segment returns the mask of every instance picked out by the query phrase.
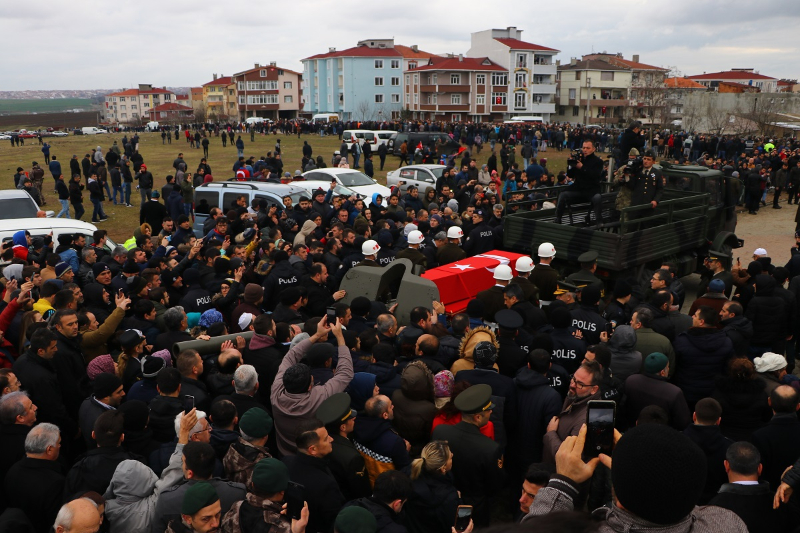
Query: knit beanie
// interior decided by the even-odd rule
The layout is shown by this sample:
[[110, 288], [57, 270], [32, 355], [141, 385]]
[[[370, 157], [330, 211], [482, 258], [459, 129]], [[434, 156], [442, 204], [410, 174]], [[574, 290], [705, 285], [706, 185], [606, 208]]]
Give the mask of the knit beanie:
[[614, 490], [620, 503], [625, 509], [643, 519], [658, 524], [664, 525], [676, 523], [691, 513], [705, 486], [707, 463], [705, 455], [699, 447], [683, 434], [667, 426], [656, 424], [644, 424], [631, 429], [624, 434], [616, 445], [612, 457], [612, 481]]
[[451, 397], [454, 384], [454, 375], [448, 370], [442, 370], [434, 376], [434, 394], [436, 398], [449, 398]]
[[254, 304], [263, 297], [263, 287], [254, 283], [250, 283], [245, 286], [244, 295], [244, 299], [247, 303]]
[[87, 374], [90, 380], [94, 381], [99, 374], [104, 373], [114, 374], [115, 372], [114, 362], [112, 358], [108, 353], [97, 357], [91, 360], [87, 367]]

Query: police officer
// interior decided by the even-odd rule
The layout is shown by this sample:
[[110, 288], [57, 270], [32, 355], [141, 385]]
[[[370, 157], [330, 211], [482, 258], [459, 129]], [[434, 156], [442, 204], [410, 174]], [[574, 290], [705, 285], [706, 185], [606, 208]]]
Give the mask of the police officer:
[[522, 316], [516, 311], [508, 309], [496, 312], [495, 319], [498, 325], [497, 336], [499, 347], [497, 362], [500, 373], [511, 378], [515, 377], [518, 370], [526, 365], [529, 344], [532, 337], [526, 335], [527, 344], [522, 345], [518, 340], [518, 334], [524, 324]]
[[485, 214], [482, 209], [478, 209], [473, 212], [472, 218], [473, 228], [470, 232], [464, 244], [464, 250], [468, 256], [473, 256], [479, 254], [488, 252], [495, 249], [495, 238], [493, 228], [487, 223]]
[[386, 266], [395, 260], [396, 255], [392, 248], [393, 242], [392, 236], [389, 230], [383, 229], [378, 232], [377, 237], [377, 241], [380, 248], [376, 258], [377, 263], [381, 266]]
[[349, 270], [357, 266], [380, 266], [377, 262], [377, 254], [380, 248], [376, 241], [371, 239], [365, 241], [362, 245], [361, 252], [351, 254], [345, 257], [337, 274], [337, 279], [341, 284], [341, 281]]
[[404, 258], [410, 260], [414, 266], [422, 266], [423, 272], [427, 265], [427, 260], [425, 254], [419, 249], [424, 240], [423, 234], [417, 230], [409, 232], [407, 239], [408, 243], [408, 247], [397, 253], [396, 258], [399, 259]]
[[488, 423], [495, 405], [491, 400], [492, 388], [485, 384], [478, 384], [470, 387], [456, 397], [454, 405], [462, 414], [462, 421], [454, 425], [441, 424], [434, 429], [431, 439], [448, 441], [453, 455], [453, 466], [452, 471], [456, 488], [460, 490], [463, 503], [473, 506], [473, 521], [476, 527], [483, 527], [489, 525], [490, 513], [489, 501], [503, 482], [503, 460], [499, 444], [490, 438], [481, 434], [480, 429]]
[[456, 262], [467, 257], [466, 253], [460, 246], [463, 235], [463, 232], [459, 226], [452, 226], [447, 231], [447, 236], [448, 242], [437, 250], [437, 260], [440, 265]]
[[296, 269], [293, 268], [289, 262], [289, 255], [284, 251], [278, 251], [275, 255], [275, 265], [270, 272], [263, 284], [264, 288], [264, 299], [263, 304], [266, 310], [272, 311], [277, 303], [280, 299], [280, 294], [286, 289], [290, 287], [294, 287], [298, 285], [301, 277]]
[[533, 261], [529, 256], [524, 256], [517, 259], [515, 263], [515, 269], [518, 275], [512, 279], [512, 284], [519, 285], [522, 289], [524, 295], [523, 299], [538, 307], [538, 289], [529, 279], [534, 267]]
[[333, 440], [332, 445], [333, 450], [327, 457], [329, 466], [341, 489], [347, 501], [371, 495], [371, 489], [364, 459], [347, 436], [353, 432], [357, 412], [350, 409], [351, 401], [349, 396], [345, 391], [331, 396], [324, 401], [317, 410], [315, 415], [325, 426]]
[[552, 243], [545, 242], [539, 245], [537, 253], [539, 258], [539, 262], [534, 268], [529, 277], [530, 280], [539, 290], [540, 303], [543, 307], [549, 305], [555, 298], [554, 292], [557, 288], [559, 273], [550, 265], [556, 254], [556, 250]]
[[572, 321], [572, 326], [581, 331], [583, 336], [583, 340], [588, 344], [596, 344], [600, 342], [600, 333], [604, 331], [608, 322], [598, 313], [598, 303], [600, 299], [600, 290], [594, 285], [589, 285], [581, 290], [579, 306], [575, 309], [571, 311]]
[[[660, 170], [654, 168], [655, 159], [655, 155], [651, 150], [647, 150], [643, 156], [643, 168], [641, 172], [634, 176], [633, 187], [631, 195], [631, 206], [639, 206], [649, 204], [654, 210], [660, 201], [663, 193], [664, 179]], [[635, 214], [636, 218], [649, 216], [648, 211], [641, 211]]]
[[508, 285], [513, 277], [513, 275], [510, 267], [506, 265], [500, 265], [495, 268], [493, 275], [495, 286], [477, 293], [476, 298], [484, 304], [484, 311], [483, 318], [485, 322], [495, 322], [495, 313], [506, 308], [503, 292], [504, 288]]
[[555, 299], [562, 302], [567, 305], [568, 310], [572, 311], [577, 307], [578, 303], [577, 296], [584, 286], [577, 286], [564, 281], [558, 281], [557, 286], [558, 287], [554, 293]]
[[601, 298], [604, 294], [604, 285], [602, 281], [595, 276], [597, 265], [598, 252], [594, 251], [588, 251], [577, 257], [581, 267], [581, 270], [570, 275], [565, 280], [574, 285], [594, 285], [600, 289]]
[[583, 359], [587, 346], [586, 342], [576, 336], [577, 329], [572, 326], [572, 317], [570, 311], [564, 306], [560, 304], [550, 310], [549, 317], [553, 328], [550, 334], [553, 345], [552, 359], [554, 363], [561, 365], [570, 375], [576, 371]]

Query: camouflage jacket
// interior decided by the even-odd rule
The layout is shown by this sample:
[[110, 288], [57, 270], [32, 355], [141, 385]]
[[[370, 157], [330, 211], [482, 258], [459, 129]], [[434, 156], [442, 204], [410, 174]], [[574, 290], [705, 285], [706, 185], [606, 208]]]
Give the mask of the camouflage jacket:
[[265, 447], [256, 446], [246, 441], [240, 437], [237, 441], [231, 444], [223, 460], [223, 466], [228, 480], [241, 483], [248, 487], [252, 473], [257, 462], [264, 458], [272, 457], [269, 452]]
[[170, 521], [165, 533], [193, 533], [194, 530], [185, 525], [179, 518], [178, 520], [174, 520]]
[[236, 502], [225, 515], [221, 523], [220, 532], [225, 533], [291, 533], [291, 522], [280, 514], [282, 507], [281, 503], [277, 503], [257, 496], [248, 492], [244, 501]]

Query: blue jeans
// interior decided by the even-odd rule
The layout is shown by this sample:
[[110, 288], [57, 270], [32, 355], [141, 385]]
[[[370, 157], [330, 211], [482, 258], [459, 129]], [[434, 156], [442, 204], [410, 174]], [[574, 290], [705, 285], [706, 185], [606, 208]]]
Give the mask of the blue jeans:
[[119, 186], [114, 186], [113, 189], [113, 193], [112, 197], [114, 205], [117, 205], [117, 192], [119, 192], [119, 198], [120, 198], [119, 202], [125, 204], [124, 200], [123, 189], [121, 185]]
[[96, 222], [103, 218], [107, 218], [105, 214], [102, 207], [102, 201], [95, 199], [91, 199], [93, 206], [92, 222]]
[[124, 202], [126, 205], [130, 205], [131, 189], [131, 183], [127, 182], [124, 182], [122, 186], [123, 186], [124, 196]]
[[69, 204], [69, 200], [67, 199], [59, 199], [59, 201], [62, 207], [61, 211], [60, 211], [56, 217], [56, 218], [60, 218], [63, 214], [65, 218], [70, 219]]
[[360, 156], [362, 154], [357, 153], [353, 155], [354, 163], [353, 168], [359, 168], [359, 164]]
[[106, 195], [107, 198], [112, 198], [112, 195], [111, 190], [107, 181], [103, 184], [104, 186], [104, 188]]
[[184, 201], [183, 206], [184, 214], [188, 215], [186, 216], [191, 216], [192, 210], [192, 204], [190, 203], [185, 203]]
[[238, 153], [238, 157], [243, 157], [244, 155], [244, 151], [242, 148], [241, 150], [237, 149]]

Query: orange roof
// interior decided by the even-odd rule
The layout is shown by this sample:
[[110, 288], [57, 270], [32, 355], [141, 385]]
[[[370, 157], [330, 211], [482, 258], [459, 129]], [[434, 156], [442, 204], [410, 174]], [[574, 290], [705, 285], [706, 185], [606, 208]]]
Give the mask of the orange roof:
[[129, 89], [119, 92], [111, 93], [105, 96], [136, 96], [140, 95], [138, 89]]
[[202, 85], [204, 86], [229, 85], [231, 82], [231, 76], [224, 76], [226, 77], [221, 77], [204, 84]]
[[412, 59], [416, 59], [437, 57], [437, 55], [420, 50], [416, 51], [410, 47], [402, 45], [395, 45], [395, 50], [399, 52], [404, 58]]
[[177, 100], [187, 100], [189, 99], [189, 95], [187, 94], [177, 94], [176, 97]]
[[559, 50], [543, 46], [536, 44], [525, 42], [517, 39], [509, 38], [496, 38], [495, 40], [508, 47], [515, 50], [553, 51], [558, 52]]
[[376, 48], [365, 46], [357, 46], [344, 50], [318, 54], [304, 59], [320, 59], [336, 57], [392, 57], [401, 56], [400, 52], [394, 48]]
[[150, 112], [173, 111], [193, 111], [194, 108], [183, 105], [175, 103], [167, 103], [154, 107]]
[[683, 77], [678, 77], [674, 78], [666, 78], [665, 83], [666, 87], [670, 88], [693, 89], [705, 89], [707, 88], [703, 85]]

